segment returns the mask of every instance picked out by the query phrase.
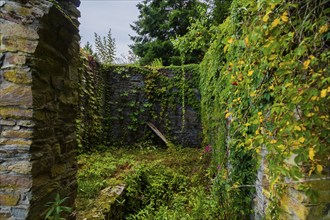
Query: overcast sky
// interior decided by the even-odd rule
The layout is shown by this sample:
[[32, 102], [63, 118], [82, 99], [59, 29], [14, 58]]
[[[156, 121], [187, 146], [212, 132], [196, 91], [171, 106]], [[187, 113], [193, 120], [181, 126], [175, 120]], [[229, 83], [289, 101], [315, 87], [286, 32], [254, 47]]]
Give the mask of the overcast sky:
[[87, 41], [94, 44], [94, 32], [101, 36], [106, 36], [110, 27], [113, 34], [111, 35], [115, 38], [116, 44], [116, 55], [118, 58], [122, 54], [127, 55], [129, 49], [128, 45], [132, 43], [128, 35], [135, 35], [135, 32], [130, 28], [130, 24], [137, 20], [139, 12], [136, 6], [141, 1], [137, 0], [81, 0], [81, 4], [79, 9], [81, 13], [80, 24], [81, 22], [80, 28], [81, 42], [82, 46], [86, 44]]

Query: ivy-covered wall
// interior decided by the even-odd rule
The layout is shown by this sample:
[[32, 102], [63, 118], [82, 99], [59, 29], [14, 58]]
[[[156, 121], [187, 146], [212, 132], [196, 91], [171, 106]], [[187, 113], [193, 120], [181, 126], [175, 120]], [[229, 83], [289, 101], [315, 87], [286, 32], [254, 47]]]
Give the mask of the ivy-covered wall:
[[[224, 215], [240, 219], [253, 215], [258, 219], [329, 219], [329, 195], [330, 191], [329, 176], [329, 111], [329, 96], [330, 90], [329, 79], [329, 2], [309, 0], [302, 1], [268, 0], [256, 1], [252, 0], [238, 1], [234, 0], [228, 18], [219, 26], [217, 34], [201, 65], [202, 122], [205, 141], [213, 147], [213, 163], [215, 175], [214, 187], [223, 202]], [[254, 203], [254, 211], [250, 205]]]
[[149, 122], [156, 126], [162, 133], [169, 140], [174, 144], [186, 147], [199, 147], [201, 143], [200, 98], [198, 87], [199, 83], [198, 66], [192, 65], [181, 67], [168, 67], [159, 69], [143, 67], [127, 66], [111, 66], [100, 68], [90, 57], [85, 59], [85, 64], [82, 70], [81, 87], [80, 98], [81, 96], [80, 118], [78, 119], [79, 139], [82, 150], [89, 150], [94, 149], [101, 145], [109, 146], [110, 145], [121, 146], [126, 144], [129, 145], [149, 140], [153, 140], [161, 144], [160, 138], [155, 136], [152, 130], [148, 127], [147, 122]]

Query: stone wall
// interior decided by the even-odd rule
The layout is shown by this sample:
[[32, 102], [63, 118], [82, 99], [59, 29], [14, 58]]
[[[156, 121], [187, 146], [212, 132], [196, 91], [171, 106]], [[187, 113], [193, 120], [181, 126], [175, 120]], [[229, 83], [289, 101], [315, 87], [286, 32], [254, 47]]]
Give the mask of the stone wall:
[[77, 57], [79, 52], [78, 17], [80, 12], [75, 8], [79, 5], [79, 1], [52, 1], [40, 0], [18, 1], [0, 1], [0, 159], [0, 219], [43, 219], [47, 208], [45, 204], [54, 200], [56, 194], [59, 193], [63, 197], [68, 196], [67, 205], [73, 205], [76, 187], [75, 176], [76, 171], [75, 156], [75, 118], [77, 99], [75, 84], [77, 80]]
[[[100, 145], [111, 146], [121, 146], [130, 145], [152, 140], [157, 144], [164, 145], [160, 138], [156, 136], [152, 130], [148, 127], [147, 122], [154, 124], [173, 144], [188, 147], [201, 147], [200, 96], [198, 88], [199, 81], [198, 66], [193, 65], [182, 67], [170, 67], [159, 69], [152, 69], [144, 67], [122, 66], [113, 66], [106, 68], [102, 71], [93, 68], [94, 65], [90, 56], [89, 65], [86, 58], [85, 70], [81, 79], [81, 93], [80, 91], [81, 103], [79, 117], [78, 133], [80, 146], [85, 150], [90, 150]], [[99, 134], [97, 138], [94, 134]]]
[[[184, 79], [181, 67], [175, 68], [166, 68], [155, 70], [136, 68], [125, 68], [119, 67], [111, 69], [106, 73], [108, 88], [106, 91], [109, 95], [106, 101], [109, 105], [109, 113], [108, 124], [110, 124], [106, 139], [114, 141], [130, 144], [150, 138], [150, 134], [154, 134], [146, 123], [150, 122], [156, 126], [167, 138], [175, 144], [187, 147], [200, 147], [201, 140], [200, 101], [198, 86], [199, 80], [198, 71], [188, 66], [185, 68]], [[160, 140], [157, 136], [156, 139]]]

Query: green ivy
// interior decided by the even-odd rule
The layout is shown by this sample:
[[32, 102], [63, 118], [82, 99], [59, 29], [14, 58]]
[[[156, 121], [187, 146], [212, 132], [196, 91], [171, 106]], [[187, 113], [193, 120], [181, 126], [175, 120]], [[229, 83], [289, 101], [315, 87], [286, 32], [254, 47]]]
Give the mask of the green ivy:
[[257, 167], [261, 161], [261, 150], [265, 151], [266, 174], [269, 182], [268, 198], [270, 202], [266, 216], [273, 219], [279, 218], [279, 210], [281, 196], [286, 187], [285, 178], [297, 179], [322, 174], [322, 170], [328, 166], [329, 146], [329, 73], [329, 9], [326, 9], [327, 1], [316, 1], [312, 0], [300, 1], [270, 0], [255, 1], [251, 0], [237, 1], [233, 0], [230, 16], [218, 28], [217, 34], [201, 65], [201, 79], [200, 86], [202, 97], [202, 119], [206, 143], [211, 143], [214, 152], [213, 165], [216, 174], [214, 186], [218, 191], [221, 198], [228, 199], [229, 203], [223, 208], [232, 216], [243, 217], [251, 214], [251, 207], [253, 188], [243, 186], [254, 184]]

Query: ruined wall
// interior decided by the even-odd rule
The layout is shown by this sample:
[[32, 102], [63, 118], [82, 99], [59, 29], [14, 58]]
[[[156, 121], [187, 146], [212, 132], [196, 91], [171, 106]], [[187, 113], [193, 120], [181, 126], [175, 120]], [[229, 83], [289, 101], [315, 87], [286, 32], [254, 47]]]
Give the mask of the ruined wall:
[[109, 95], [107, 100], [110, 117], [105, 120], [110, 126], [105, 138], [109, 140], [127, 143], [135, 143], [140, 140], [144, 140], [147, 134], [153, 133], [145, 122], [151, 122], [170, 140], [175, 144], [187, 147], [200, 147], [201, 141], [200, 102], [200, 97], [198, 87], [199, 79], [197, 70], [193, 67], [185, 66], [183, 71], [182, 67], [174, 68], [167, 68], [155, 70], [134, 68], [128, 68], [118, 67], [108, 70], [106, 74], [108, 86], [106, 91]]
[[88, 65], [85, 65], [81, 80], [81, 92], [80, 90], [81, 103], [79, 116], [78, 135], [79, 146], [84, 150], [90, 150], [100, 145], [109, 146], [121, 146], [130, 145], [152, 140], [157, 144], [165, 144], [153, 132], [148, 126], [147, 122], [154, 124], [173, 144], [188, 147], [200, 147], [201, 142], [200, 97], [198, 86], [199, 82], [198, 65], [190, 65], [182, 67], [170, 67], [159, 69], [152, 69], [144, 67], [124, 66], [111, 66], [99, 71], [97, 69], [92, 70], [94, 65], [90, 57]]
[[79, 5], [79, 1], [48, 1], [44, 0], [20, 1], [0, 1], [0, 133], [0, 219], [43, 219], [47, 208], [44, 204], [54, 200], [55, 194], [60, 193], [61, 197], [70, 196], [67, 205], [72, 205], [74, 200], [76, 187], [75, 176], [76, 171], [75, 158], [75, 143], [74, 139], [76, 103], [78, 99], [75, 86], [77, 79], [77, 56], [79, 52], [78, 17], [80, 12], [75, 8]]

